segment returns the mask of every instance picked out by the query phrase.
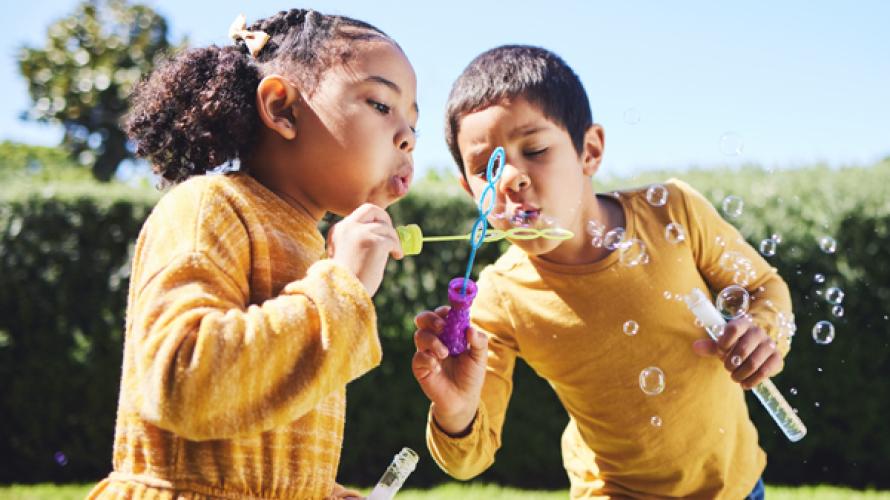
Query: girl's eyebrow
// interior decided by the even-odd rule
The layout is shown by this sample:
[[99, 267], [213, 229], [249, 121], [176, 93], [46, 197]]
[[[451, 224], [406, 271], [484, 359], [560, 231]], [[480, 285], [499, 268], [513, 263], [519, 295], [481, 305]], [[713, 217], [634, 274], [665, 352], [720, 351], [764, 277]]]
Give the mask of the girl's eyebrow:
[[[377, 83], [384, 85], [388, 87], [398, 94], [401, 95], [402, 92], [400, 87], [394, 82], [382, 76], [376, 75], [372, 75], [367, 77], [364, 81], [368, 82]], [[413, 108], [415, 112], [419, 113], [419, 109], [417, 104], [415, 101], [413, 104]]]

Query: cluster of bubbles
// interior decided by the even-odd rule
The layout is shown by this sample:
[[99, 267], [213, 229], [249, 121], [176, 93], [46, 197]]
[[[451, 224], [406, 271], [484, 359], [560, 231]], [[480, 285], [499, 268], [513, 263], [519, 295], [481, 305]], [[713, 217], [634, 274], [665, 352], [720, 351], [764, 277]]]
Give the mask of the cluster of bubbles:
[[600, 222], [596, 220], [590, 220], [587, 224], [586, 230], [591, 239], [592, 246], [609, 250], [618, 250], [620, 263], [626, 267], [633, 267], [639, 265], [644, 265], [650, 262], [645, 243], [641, 240], [636, 238], [628, 238], [624, 227], [616, 227], [607, 231], [604, 225]]
[[756, 277], [756, 271], [752, 261], [739, 252], [731, 251], [724, 251], [721, 256], [718, 264], [721, 269], [733, 273], [732, 282], [742, 287], [748, 286]]

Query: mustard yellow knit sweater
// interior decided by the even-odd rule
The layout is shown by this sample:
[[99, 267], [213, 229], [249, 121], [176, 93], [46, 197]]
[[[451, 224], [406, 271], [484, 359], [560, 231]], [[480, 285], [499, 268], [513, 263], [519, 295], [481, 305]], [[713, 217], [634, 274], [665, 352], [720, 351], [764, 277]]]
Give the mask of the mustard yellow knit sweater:
[[144, 225], [135, 248], [129, 294], [122, 375], [113, 454], [113, 472], [93, 489], [89, 498], [295, 498], [304, 499], [325, 498], [333, 488], [343, 435], [346, 384], [380, 363], [381, 353], [372, 301], [359, 281], [348, 271], [323, 258], [325, 242], [311, 217], [292, 207], [247, 174], [193, 177], [164, 195]]

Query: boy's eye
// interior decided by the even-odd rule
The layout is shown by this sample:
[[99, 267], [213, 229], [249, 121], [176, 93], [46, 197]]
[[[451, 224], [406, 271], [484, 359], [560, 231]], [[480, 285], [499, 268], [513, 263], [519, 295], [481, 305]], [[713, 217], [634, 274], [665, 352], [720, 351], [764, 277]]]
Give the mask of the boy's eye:
[[389, 113], [391, 109], [390, 106], [368, 98], [367, 102], [380, 113], [385, 115]]
[[547, 151], [547, 148], [542, 148], [538, 149], [524, 152], [525, 156], [532, 157], [540, 155]]

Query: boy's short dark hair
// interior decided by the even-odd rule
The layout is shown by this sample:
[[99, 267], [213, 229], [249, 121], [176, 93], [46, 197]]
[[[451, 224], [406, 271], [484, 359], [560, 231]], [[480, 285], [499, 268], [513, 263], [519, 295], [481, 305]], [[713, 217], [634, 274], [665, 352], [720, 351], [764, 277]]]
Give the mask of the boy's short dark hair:
[[445, 132], [447, 145], [463, 176], [465, 172], [457, 141], [460, 120], [464, 115], [492, 106], [505, 99], [521, 97], [538, 106], [545, 116], [566, 129], [578, 154], [582, 152], [584, 135], [593, 122], [588, 97], [578, 76], [560, 57], [548, 50], [538, 47], [523, 45], [504, 45], [489, 50], [476, 57], [464, 70], [454, 83], [447, 102]]

